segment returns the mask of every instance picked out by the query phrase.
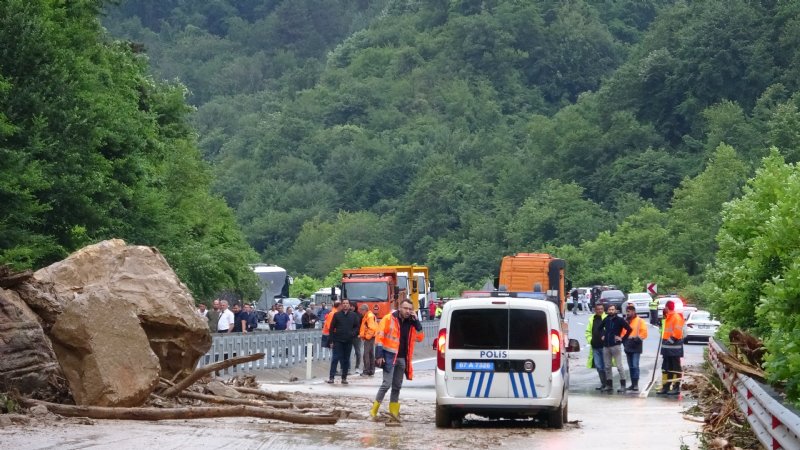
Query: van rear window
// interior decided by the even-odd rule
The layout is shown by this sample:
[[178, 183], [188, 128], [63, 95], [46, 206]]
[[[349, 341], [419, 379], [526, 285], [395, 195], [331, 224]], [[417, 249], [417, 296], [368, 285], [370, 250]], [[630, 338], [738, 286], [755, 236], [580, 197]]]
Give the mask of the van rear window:
[[524, 350], [548, 350], [548, 329], [545, 311], [522, 309], [465, 309], [453, 311], [450, 326], [448, 348], [453, 349], [501, 349]]

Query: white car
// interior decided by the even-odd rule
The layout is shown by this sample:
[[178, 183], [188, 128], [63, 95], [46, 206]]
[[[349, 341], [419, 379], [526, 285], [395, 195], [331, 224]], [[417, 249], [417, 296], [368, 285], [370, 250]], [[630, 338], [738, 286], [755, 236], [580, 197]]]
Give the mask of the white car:
[[661, 319], [663, 318], [663, 310], [665, 305], [667, 301], [673, 301], [675, 305], [675, 311], [683, 314], [684, 307], [682, 298], [677, 297], [659, 297], [658, 314], [658, 318]]
[[622, 314], [626, 314], [626, 309], [628, 304], [633, 303], [636, 309], [637, 315], [641, 317], [650, 317], [649, 303], [653, 300], [649, 293], [644, 292], [642, 293], [629, 293], [626, 301], [622, 305]]
[[713, 337], [721, 325], [720, 321], [714, 320], [710, 312], [702, 310], [699, 310], [691, 313], [685, 323], [683, 331], [684, 337], [684, 342], [688, 342], [691, 340], [702, 340], [707, 341], [709, 337]]
[[568, 400], [569, 363], [565, 351], [579, 351], [577, 341], [570, 340], [569, 350], [565, 349], [565, 337], [562, 332], [560, 315], [557, 305], [552, 301], [517, 297], [515, 293], [499, 292], [487, 298], [464, 298], [448, 302], [443, 309], [436, 345], [437, 353], [437, 367], [435, 373], [436, 397], [435, 421], [437, 427], [448, 427], [462, 420], [467, 413], [492, 419], [537, 417], [546, 419], [552, 428], [562, 428], [567, 420]]

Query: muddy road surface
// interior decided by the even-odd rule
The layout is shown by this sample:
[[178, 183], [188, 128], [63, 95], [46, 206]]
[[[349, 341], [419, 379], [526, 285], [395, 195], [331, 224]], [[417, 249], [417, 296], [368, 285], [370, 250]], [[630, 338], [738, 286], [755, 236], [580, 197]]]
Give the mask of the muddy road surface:
[[[698, 423], [683, 419], [682, 412], [694, 403], [690, 398], [658, 398], [652, 391], [648, 397], [631, 394], [599, 394], [593, 389], [598, 384], [596, 371], [586, 368], [587, 349], [583, 336], [588, 315], [570, 316], [570, 335], [581, 342], [581, 353], [570, 355], [571, 381], [569, 403], [569, 422], [563, 430], [550, 430], [544, 424], [531, 421], [487, 420], [470, 415], [459, 429], [437, 429], [434, 424], [435, 393], [433, 372], [435, 360], [428, 351], [415, 363], [415, 380], [405, 383], [401, 395], [401, 427], [386, 426], [387, 399], [382, 407], [380, 421], [369, 420], [367, 413], [380, 381], [378, 377], [351, 376], [349, 386], [325, 384], [322, 376], [308, 381], [282, 382], [270, 373], [259, 374], [267, 389], [292, 392], [297, 400], [310, 400], [341, 411], [347, 416], [332, 426], [289, 424], [259, 419], [237, 418], [150, 422], [130, 421], [96, 421], [86, 424], [54, 420], [32, 426], [13, 426], [0, 429], [0, 449], [155, 449], [160, 450], [193, 448], [214, 449], [332, 449], [355, 448], [398, 449], [564, 449], [617, 450], [629, 448], [663, 449], [698, 448]], [[642, 387], [646, 386], [652, 372], [658, 340], [656, 328], [652, 328], [642, 359]], [[686, 345], [684, 364], [701, 364], [704, 345]]]

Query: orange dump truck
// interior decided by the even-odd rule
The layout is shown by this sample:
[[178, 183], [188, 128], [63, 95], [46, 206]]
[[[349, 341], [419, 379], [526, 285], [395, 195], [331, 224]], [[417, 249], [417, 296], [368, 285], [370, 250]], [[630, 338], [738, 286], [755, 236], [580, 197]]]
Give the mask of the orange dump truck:
[[565, 275], [566, 262], [549, 254], [541, 253], [518, 253], [511, 256], [506, 256], [502, 259], [499, 278], [495, 280], [495, 286], [499, 291], [541, 293], [542, 297], [554, 302], [558, 305], [562, 315], [565, 314], [567, 289]]
[[395, 268], [371, 268], [347, 269], [342, 271], [343, 275], [341, 289], [341, 295], [343, 299], [348, 299], [351, 304], [356, 303], [360, 305], [366, 303], [373, 312], [374, 305], [378, 305], [379, 310], [375, 317], [379, 319], [392, 311], [396, 301], [404, 299], [407, 294], [404, 288], [398, 285], [398, 274]]

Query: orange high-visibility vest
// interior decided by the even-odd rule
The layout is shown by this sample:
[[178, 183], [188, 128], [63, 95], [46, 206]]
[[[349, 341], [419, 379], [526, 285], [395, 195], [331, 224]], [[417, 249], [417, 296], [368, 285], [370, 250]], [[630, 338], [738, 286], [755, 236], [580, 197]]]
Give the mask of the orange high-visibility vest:
[[637, 337], [641, 338], [643, 340], [647, 339], [648, 335], [648, 330], [647, 325], [644, 320], [640, 317], [636, 316], [629, 324], [633, 331], [629, 334], [628, 338]]
[[671, 338], [675, 340], [681, 340], [683, 337], [683, 332], [684, 320], [682, 314], [675, 312], [669, 313], [664, 321], [662, 336], [662, 340], [668, 340]]
[[339, 308], [338, 308], [333, 307], [331, 311], [325, 318], [325, 321], [322, 330], [322, 335], [329, 335], [330, 331], [330, 325], [332, 321], [333, 315], [338, 312]]
[[369, 340], [375, 337], [378, 327], [375, 316], [371, 311], [367, 311], [367, 312], [362, 319], [359, 335], [360, 339]]
[[[376, 335], [376, 346], [384, 349], [395, 354], [394, 358], [396, 360], [400, 344], [400, 323], [394, 313], [385, 315], [381, 320]], [[408, 338], [408, 347], [406, 357], [406, 376], [410, 381], [413, 377], [413, 369], [412, 365], [413, 355], [413, 350], [416, 342], [422, 342], [424, 335], [423, 331], [417, 332], [414, 326], [411, 325]]]

